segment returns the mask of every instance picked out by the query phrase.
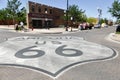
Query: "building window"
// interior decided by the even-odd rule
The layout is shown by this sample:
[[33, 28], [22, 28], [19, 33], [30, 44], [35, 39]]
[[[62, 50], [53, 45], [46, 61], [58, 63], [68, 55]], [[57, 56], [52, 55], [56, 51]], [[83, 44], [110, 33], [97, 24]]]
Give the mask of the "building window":
[[55, 16], [55, 19], [60, 19], [60, 16]]
[[35, 7], [36, 6], [32, 5], [32, 12], [35, 12]]
[[39, 5], [38, 10], [38, 12], [41, 12], [41, 7]]
[[47, 8], [45, 8], [45, 13], [47, 13]]
[[52, 14], [52, 9], [50, 9], [50, 14]]

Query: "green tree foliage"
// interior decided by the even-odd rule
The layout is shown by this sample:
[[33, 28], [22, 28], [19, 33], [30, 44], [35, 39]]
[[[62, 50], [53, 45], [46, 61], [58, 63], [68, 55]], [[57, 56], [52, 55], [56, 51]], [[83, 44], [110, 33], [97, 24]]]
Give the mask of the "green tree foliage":
[[109, 8], [108, 12], [110, 12], [112, 16], [117, 18], [117, 20], [120, 20], [120, 4], [119, 0], [114, 0], [113, 4], [112, 2], [112, 6], [113, 7]]
[[0, 10], [0, 20], [6, 20], [7, 18], [7, 11], [5, 9], [1, 9], [3, 10]]
[[[8, 11], [5, 9], [1, 9], [0, 12], [0, 21], [2, 21], [2, 24], [8, 24], [9, 19], [10, 21], [10, 16], [8, 15]], [[6, 21], [7, 21], [7, 22], [6, 23]]]
[[108, 20], [105, 18], [101, 18], [100, 20], [100, 24], [104, 23], [108, 24]]
[[[25, 23], [26, 23], [26, 11], [25, 7], [22, 8], [20, 7], [22, 3], [21, 4], [20, 0], [7, 0], [7, 7], [3, 9], [0, 10], [0, 20], [4, 22], [7, 20], [13, 21], [14, 25], [15, 23], [15, 21], [20, 22], [21, 21]], [[5, 24], [6, 24], [6, 23], [5, 22]]]
[[[81, 10], [83, 9], [78, 9], [80, 8], [76, 5], [71, 5], [70, 7], [69, 5], [68, 12], [68, 20], [71, 20], [71, 17], [73, 21], [76, 22], [83, 22], [87, 20], [87, 18], [85, 14], [85, 11]], [[67, 20], [67, 16], [65, 14], [64, 19]]]
[[19, 12], [19, 8], [21, 4], [20, 1], [16, 0], [6, 0], [8, 1], [6, 10], [7, 10], [9, 15], [13, 18], [13, 24], [15, 20], [16, 18], [17, 20], [17, 13]]
[[84, 12], [80, 12], [79, 17], [78, 15], [78, 20], [76, 21], [81, 22], [86, 22], [87, 21], [87, 17], [85, 13]]
[[20, 12], [17, 13], [17, 18], [18, 16], [17, 20], [20, 21], [24, 21], [22, 22], [26, 23], [26, 11], [25, 7], [23, 7]]
[[104, 18], [104, 23], [108, 24], [108, 19], [106, 18]]
[[81, 9], [78, 9], [80, 8], [76, 5], [72, 5], [70, 6], [69, 7], [69, 16], [72, 17], [74, 18], [72, 19], [76, 22], [79, 22], [85, 20], [86, 20], [86, 15], [83, 13], [86, 12]]
[[100, 20], [100, 24], [105, 23], [105, 21], [102, 17]]
[[87, 17], [87, 22], [90, 23], [96, 24], [97, 23], [97, 19], [93, 17], [89, 17], [88, 19]]

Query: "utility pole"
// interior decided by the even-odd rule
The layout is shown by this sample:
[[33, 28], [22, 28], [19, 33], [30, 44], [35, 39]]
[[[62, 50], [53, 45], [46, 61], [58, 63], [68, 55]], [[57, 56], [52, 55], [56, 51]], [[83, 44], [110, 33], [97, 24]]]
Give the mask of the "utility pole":
[[67, 22], [66, 25], [67, 23], [66, 27], [66, 31], [68, 31], [68, 14], [69, 10], [68, 12], [68, 7], [69, 3], [68, 5], [68, 0], [67, 1], [67, 9], [66, 14], [67, 18]]
[[98, 8], [97, 7], [98, 13], [98, 24], [100, 28], [100, 20], [102, 13], [102, 9]]

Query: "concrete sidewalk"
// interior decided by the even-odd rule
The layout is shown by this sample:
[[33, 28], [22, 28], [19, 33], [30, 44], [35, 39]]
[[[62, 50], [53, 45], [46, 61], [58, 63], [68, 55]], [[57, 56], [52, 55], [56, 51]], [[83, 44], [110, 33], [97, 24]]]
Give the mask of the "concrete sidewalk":
[[120, 34], [111, 33], [110, 36], [110, 37], [112, 40], [120, 42]]
[[108, 40], [113, 42], [118, 43], [120, 44], [120, 34], [110, 33], [112, 34], [110, 34], [105, 38]]
[[65, 28], [57, 28], [43, 29], [35, 29], [31, 30], [33, 29], [28, 29], [20, 31], [15, 31], [14, 29], [14, 25], [9, 25], [11, 26], [5, 25], [0, 25], [0, 29], [4, 29], [14, 32], [25, 33], [38, 34], [36, 33], [49, 34], [60, 34], [64, 33], [73, 32], [80, 31], [76, 28], [73, 28], [71, 32], [71, 28], [68, 28], [68, 31], [65, 31]]
[[114, 41], [119, 41], [120, 43], [120, 34], [118, 34], [112, 33], [112, 35], [111, 39], [116, 40]]

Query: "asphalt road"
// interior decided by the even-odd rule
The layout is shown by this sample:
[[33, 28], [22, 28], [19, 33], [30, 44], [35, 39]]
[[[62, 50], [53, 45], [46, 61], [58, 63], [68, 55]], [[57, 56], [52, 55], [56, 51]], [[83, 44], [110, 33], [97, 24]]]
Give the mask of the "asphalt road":
[[98, 61], [90, 63], [86, 63], [81, 65], [76, 65], [76, 66], [62, 72], [61, 75], [60, 75], [56, 77], [51, 77], [41, 72], [40, 72], [26, 68], [18, 67], [4, 66], [0, 66], [0, 79], [3, 80], [36, 80], [120, 80], [120, 75], [119, 77], [120, 71], [120, 55], [119, 57], [120, 52], [120, 48], [119, 46], [120, 44], [116, 43], [106, 40], [106, 38], [109, 34], [114, 32], [115, 30], [115, 28], [114, 27], [110, 27], [108, 28], [96, 29], [80, 31], [79, 32], [64, 34], [27, 34], [21, 33], [11, 32], [7, 30], [0, 30], [0, 42], [4, 42], [6, 39], [14, 37], [23, 36], [33, 36], [37, 37], [50, 36], [71, 36], [82, 37], [86, 40], [90, 42], [92, 42], [103, 45], [110, 48], [114, 49], [118, 54], [118, 56], [113, 59], [108, 60], [104, 61]]
[[[120, 78], [120, 76], [117, 74], [120, 74], [120, 69], [119, 65], [120, 67], [119, 61], [120, 63], [120, 56], [118, 55], [118, 57], [112, 60], [101, 62], [91, 63], [83, 65], [76, 67], [75, 68], [70, 70], [60, 77], [66, 77], [63, 79], [62, 80], [68, 79], [79, 80], [77, 79], [82, 80], [119, 80]], [[96, 29], [89, 31], [83, 31], [72, 35], [77, 36], [83, 37], [86, 40], [91, 42], [95, 42], [96, 43], [101, 44], [114, 49], [118, 51], [118, 54], [120, 53], [120, 44], [112, 42], [109, 41], [105, 39], [110, 33], [114, 33], [115, 32], [115, 28], [114, 27], [110, 27], [108, 28]], [[75, 74], [76, 73], [79, 75], [73, 75], [71, 74]], [[57, 79], [60, 80], [62, 79]]]

